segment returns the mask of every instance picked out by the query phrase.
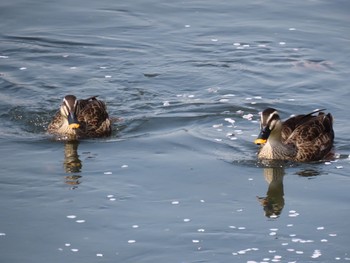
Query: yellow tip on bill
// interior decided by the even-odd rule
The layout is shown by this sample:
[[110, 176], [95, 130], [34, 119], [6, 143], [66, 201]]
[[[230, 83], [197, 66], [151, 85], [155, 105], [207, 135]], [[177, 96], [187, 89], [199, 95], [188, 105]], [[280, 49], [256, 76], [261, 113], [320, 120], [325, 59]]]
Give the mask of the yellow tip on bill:
[[73, 123], [69, 125], [70, 128], [75, 129], [79, 128], [80, 125], [77, 123]]
[[267, 140], [263, 139], [259, 139], [261, 138], [257, 139], [253, 142], [256, 144], [260, 145], [261, 144], [265, 144]]

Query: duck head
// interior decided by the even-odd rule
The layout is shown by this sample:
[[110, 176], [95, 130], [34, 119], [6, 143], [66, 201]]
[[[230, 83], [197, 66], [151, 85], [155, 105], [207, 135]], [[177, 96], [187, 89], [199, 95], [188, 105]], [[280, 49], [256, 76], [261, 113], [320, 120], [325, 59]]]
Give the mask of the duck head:
[[60, 108], [61, 115], [68, 121], [69, 128], [74, 129], [76, 129], [80, 127], [80, 125], [77, 118], [77, 106], [78, 102], [77, 98], [73, 95], [66, 95], [63, 100], [62, 104]]
[[257, 138], [254, 142], [254, 143], [259, 145], [264, 144], [266, 143], [272, 132], [276, 135], [274, 136], [280, 136], [281, 122], [278, 112], [275, 109], [271, 108], [267, 108], [261, 113], [261, 117], [260, 132]]

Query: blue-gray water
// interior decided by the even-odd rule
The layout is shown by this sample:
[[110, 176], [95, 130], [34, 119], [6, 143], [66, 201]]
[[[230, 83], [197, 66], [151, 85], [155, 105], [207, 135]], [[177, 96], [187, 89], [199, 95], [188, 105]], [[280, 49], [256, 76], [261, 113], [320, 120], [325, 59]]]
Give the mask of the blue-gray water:
[[[349, 81], [350, 55], [350, 3], [346, 1], [307, 0], [287, 1], [165, 1], [161, 0], [143, 1], [33, 1], [14, 0], [0, 2], [0, 144], [1, 164], [0, 187], [0, 262], [220, 262], [350, 262], [350, 206]], [[277, 108], [283, 117], [312, 111], [317, 108], [326, 108], [335, 118], [335, 150], [337, 157], [334, 161], [314, 164], [291, 164], [281, 168], [267, 168], [256, 161], [257, 148], [252, 142], [259, 131], [259, 112], [269, 106]], [[111, 116], [118, 118], [111, 138], [81, 141], [78, 145], [55, 141], [46, 134], [46, 127], [66, 94], [74, 94], [81, 98], [97, 95], [106, 102]], [[278, 215], [267, 217], [273, 207]], [[268, 200], [272, 205], [265, 208], [261, 205]]]

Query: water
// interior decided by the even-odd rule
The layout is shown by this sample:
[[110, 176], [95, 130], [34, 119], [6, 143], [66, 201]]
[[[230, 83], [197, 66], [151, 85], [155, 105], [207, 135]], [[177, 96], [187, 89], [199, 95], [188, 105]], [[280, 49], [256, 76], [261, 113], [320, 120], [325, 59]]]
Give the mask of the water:
[[[187, 262], [342, 262], [350, 260], [349, 205], [349, 157], [350, 152], [348, 119], [349, 18], [347, 1], [234, 1], [186, 1], [179, 3], [159, 0], [118, 2], [107, 1], [13, 1], [0, 4], [1, 16], [0, 67], [1, 149], [0, 258], [2, 262]], [[259, 111], [272, 105], [286, 118], [293, 114], [309, 112], [317, 108], [327, 108], [335, 117], [335, 149], [338, 158], [328, 163], [304, 164], [289, 164], [281, 168], [267, 168], [256, 161], [256, 147], [252, 142], [259, 131]], [[119, 118], [111, 138], [81, 141], [78, 145], [53, 140], [45, 131], [63, 96], [70, 93], [82, 98], [98, 94], [106, 102], [111, 116]]]

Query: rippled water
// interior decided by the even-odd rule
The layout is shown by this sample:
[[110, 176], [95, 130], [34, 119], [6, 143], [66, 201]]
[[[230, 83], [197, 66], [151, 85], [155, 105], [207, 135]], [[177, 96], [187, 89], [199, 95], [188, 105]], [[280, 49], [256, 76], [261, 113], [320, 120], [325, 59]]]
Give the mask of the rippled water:
[[[0, 34], [0, 118], [1, 168], [0, 258], [2, 262], [65, 262], [342, 262], [350, 260], [349, 203], [350, 172], [348, 135], [349, 67], [349, 3], [345, 1], [219, 1], [186, 1], [182, 2], [156, 1], [62, 1], [50, 2], [18, 0], [0, 4], [2, 22]], [[266, 167], [256, 161], [256, 146], [252, 143], [259, 130], [259, 112], [270, 105], [277, 108], [284, 117], [326, 107], [335, 117], [335, 151], [338, 157], [332, 162], [305, 164], [285, 164], [276, 168]], [[46, 127], [66, 94], [73, 94], [82, 98], [95, 95], [106, 101], [110, 115], [119, 119], [110, 138], [69, 143], [54, 141], [46, 132]]]

